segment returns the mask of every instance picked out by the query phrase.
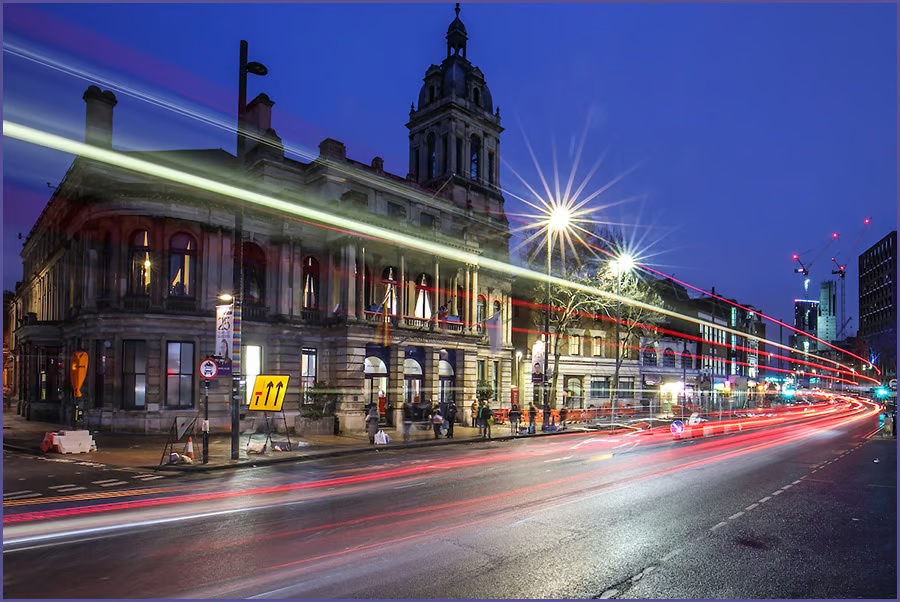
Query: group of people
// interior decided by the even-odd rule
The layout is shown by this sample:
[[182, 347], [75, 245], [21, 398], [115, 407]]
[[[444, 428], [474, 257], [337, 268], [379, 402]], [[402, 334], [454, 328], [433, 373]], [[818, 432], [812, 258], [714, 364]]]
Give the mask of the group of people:
[[[452, 401], [446, 404], [436, 404], [432, 407], [429, 403], [415, 405], [408, 401], [402, 405], [403, 417], [403, 443], [409, 443], [411, 439], [411, 430], [414, 423], [431, 423], [435, 439], [443, 437], [454, 438], [454, 427], [458, 413], [457, 404]], [[530, 403], [526, 411], [522, 409], [514, 402], [508, 412], [511, 435], [520, 434], [520, 429], [529, 434], [534, 434], [539, 411], [534, 403]], [[475, 400], [471, 406], [471, 424], [477, 427], [479, 436], [486, 439], [491, 439], [491, 428], [494, 422], [493, 412], [488, 402]], [[376, 434], [379, 428], [379, 408], [373, 404], [368, 410], [366, 418], [366, 425], [370, 443], [374, 444]], [[564, 428], [567, 416], [567, 408], [563, 405], [559, 411], [559, 425], [553, 428]], [[543, 428], [547, 429], [552, 422], [549, 407], [545, 406], [543, 414]], [[527, 417], [527, 427], [524, 423]]]

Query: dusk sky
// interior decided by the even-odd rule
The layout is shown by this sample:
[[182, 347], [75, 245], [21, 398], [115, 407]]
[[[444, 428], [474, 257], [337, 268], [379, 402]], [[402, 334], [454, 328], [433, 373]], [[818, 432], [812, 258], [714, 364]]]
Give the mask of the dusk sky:
[[[614, 204], [600, 218], [625, 224], [625, 231], [646, 250], [648, 266], [792, 323], [793, 299], [804, 296], [793, 253], [811, 265], [810, 297], [818, 298], [819, 282], [831, 277], [832, 255], [848, 265], [847, 294], [850, 334], [857, 330], [857, 255], [897, 227], [897, 13], [895, 4], [463, 4], [460, 16], [468, 31], [467, 58], [482, 70], [502, 118], [501, 177], [512, 227], [522, 224], [517, 214], [532, 212], [513, 197], [530, 195], [513, 170], [538, 189], [542, 184], [524, 139], [530, 140], [544, 174], [554, 174], [551, 140], [556, 139], [560, 175], [569, 177], [576, 143], [587, 127], [584, 151], [576, 173], [579, 182], [600, 155], [608, 154], [585, 190], [598, 190], [627, 170], [635, 169], [595, 200], [597, 205]], [[238, 41], [249, 41], [250, 59], [266, 64], [269, 75], [249, 78], [248, 99], [263, 91], [274, 100], [273, 126], [286, 144], [317, 154], [319, 141], [329, 136], [346, 143], [349, 157], [365, 163], [382, 155], [387, 170], [404, 177], [408, 171], [408, 116], [427, 68], [446, 57], [445, 33], [454, 16], [453, 3], [409, 4], [4, 5], [3, 118], [83, 140], [85, 88], [101, 75], [118, 96], [112, 144], [118, 149], [221, 148], [234, 152], [234, 135], [123, 92], [129, 88], [232, 124], [236, 110]], [[4, 289], [12, 289], [22, 277], [19, 234], [26, 235], [64, 174], [73, 157], [4, 140]], [[60, 63], [61, 71], [21, 57], [22, 50]], [[85, 80], [68, 73], [74, 68], [89, 74]], [[826, 248], [834, 231], [841, 237]]]

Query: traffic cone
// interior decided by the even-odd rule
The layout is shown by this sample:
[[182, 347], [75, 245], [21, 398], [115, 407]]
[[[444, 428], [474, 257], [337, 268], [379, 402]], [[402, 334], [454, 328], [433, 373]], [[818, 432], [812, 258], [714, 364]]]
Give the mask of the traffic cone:
[[193, 447], [192, 438], [193, 437], [189, 436], [186, 447], [185, 455], [191, 459], [192, 461], [194, 458], [194, 452]]

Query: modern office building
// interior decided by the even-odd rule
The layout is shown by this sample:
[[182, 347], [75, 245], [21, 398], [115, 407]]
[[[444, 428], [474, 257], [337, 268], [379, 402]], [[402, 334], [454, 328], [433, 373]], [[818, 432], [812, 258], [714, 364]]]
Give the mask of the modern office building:
[[[833, 280], [821, 282], [820, 289], [819, 305], [817, 323], [817, 337], [823, 341], [831, 343], [836, 340], [837, 332], [837, 282]], [[817, 350], [822, 351], [830, 348], [824, 343], [820, 342], [817, 345]]]
[[859, 273], [859, 330], [858, 335], [866, 344], [870, 361], [882, 371], [882, 379], [896, 378], [897, 336], [897, 230], [887, 235], [861, 254], [858, 259]]

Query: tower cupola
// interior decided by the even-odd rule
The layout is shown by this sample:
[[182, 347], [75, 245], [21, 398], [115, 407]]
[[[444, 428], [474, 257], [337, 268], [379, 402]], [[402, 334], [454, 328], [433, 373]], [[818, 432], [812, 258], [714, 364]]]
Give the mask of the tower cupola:
[[447, 55], [449, 58], [452, 54], [461, 55], [464, 59], [466, 56], [466, 50], [467, 32], [465, 27], [459, 17], [460, 9], [460, 4], [456, 2], [455, 10], [456, 16], [448, 28], [447, 35]]

